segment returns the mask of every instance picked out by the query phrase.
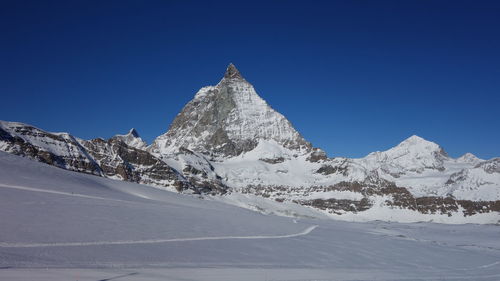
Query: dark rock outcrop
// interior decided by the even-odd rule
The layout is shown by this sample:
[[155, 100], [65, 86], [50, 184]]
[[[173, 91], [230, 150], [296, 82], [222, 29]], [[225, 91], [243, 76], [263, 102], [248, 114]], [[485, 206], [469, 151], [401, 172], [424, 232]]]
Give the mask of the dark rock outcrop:
[[1, 150], [17, 155], [27, 157], [51, 165], [73, 171], [86, 173], [96, 175], [101, 175], [101, 170], [98, 164], [92, 159], [81, 145], [73, 136], [66, 134], [55, 134], [49, 133], [32, 126], [13, 122], [4, 122], [0, 128], [0, 144]]
[[201, 183], [189, 179], [168, 165], [163, 161], [144, 150], [125, 144], [126, 139], [121, 136], [106, 140], [98, 138], [89, 141], [78, 139], [66, 133], [50, 133], [26, 124], [1, 121], [0, 126], [0, 150], [17, 155], [27, 157], [51, 165], [68, 170], [116, 179], [161, 187], [174, 188], [178, 191], [190, 190], [196, 193], [202, 192], [221, 193], [226, 187], [207, 182]]

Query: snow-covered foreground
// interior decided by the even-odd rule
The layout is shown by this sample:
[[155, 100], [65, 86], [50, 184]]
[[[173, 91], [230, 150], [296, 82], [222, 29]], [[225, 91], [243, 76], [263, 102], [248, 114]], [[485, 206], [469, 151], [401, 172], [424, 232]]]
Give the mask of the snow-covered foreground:
[[242, 280], [500, 280], [500, 227], [496, 225], [451, 225], [420, 223], [404, 224], [381, 222], [355, 223], [323, 219], [304, 207], [294, 209], [295, 218], [266, 215], [213, 200], [205, 200], [192, 196], [178, 194], [140, 185], [71, 172], [0, 152], [0, 280]]

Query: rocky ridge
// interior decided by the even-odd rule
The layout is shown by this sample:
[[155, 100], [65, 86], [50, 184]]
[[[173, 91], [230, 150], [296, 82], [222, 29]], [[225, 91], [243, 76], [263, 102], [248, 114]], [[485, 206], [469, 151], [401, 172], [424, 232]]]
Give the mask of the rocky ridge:
[[204, 185], [194, 178], [186, 177], [163, 161], [147, 152], [140, 138], [135, 130], [131, 130], [128, 135], [118, 135], [106, 140], [100, 138], [85, 140], [74, 137], [66, 133], [51, 133], [23, 123], [0, 121], [0, 150], [72, 171], [86, 173], [98, 176], [140, 183], [181, 192], [208, 193], [216, 192], [221, 193], [225, 192], [226, 187], [222, 184], [209, 186]]

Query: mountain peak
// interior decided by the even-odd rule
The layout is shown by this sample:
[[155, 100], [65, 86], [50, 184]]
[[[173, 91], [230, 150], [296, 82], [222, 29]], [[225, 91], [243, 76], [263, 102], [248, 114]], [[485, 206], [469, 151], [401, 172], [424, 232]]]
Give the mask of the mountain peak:
[[149, 150], [162, 155], [169, 155], [181, 147], [216, 158], [233, 157], [252, 150], [256, 148], [260, 141], [273, 141], [285, 148], [295, 151], [297, 155], [311, 152], [312, 146], [294, 129], [292, 125], [284, 116], [273, 109], [258, 95], [253, 86], [244, 79], [234, 65], [230, 64], [222, 80], [215, 86], [204, 87], [196, 94], [194, 99], [189, 102], [176, 117], [170, 126], [168, 132], [158, 137]]
[[225, 79], [244, 79], [241, 75], [239, 71], [235, 66], [233, 63], [230, 63], [227, 68], [225, 73], [224, 76]]
[[147, 145], [142, 139], [135, 128], [131, 128], [128, 133], [124, 135], [116, 135], [112, 138], [117, 139], [118, 139], [122, 141], [129, 146], [139, 149], [145, 149]]
[[427, 169], [432, 169], [441, 171], [445, 169], [443, 165], [445, 160], [450, 159], [442, 147], [435, 143], [424, 139], [418, 136], [414, 135], [399, 143], [397, 146], [385, 151], [372, 153], [363, 159], [365, 161], [371, 166], [376, 167], [383, 165], [385, 170], [393, 174], [401, 174], [408, 171], [420, 173]]
[[441, 146], [431, 141], [425, 139], [416, 135], [412, 135], [390, 150], [395, 151], [401, 150], [404, 151], [410, 150], [416, 153], [424, 154], [427, 153], [435, 152], [439, 154], [447, 157], [447, 154]]
[[135, 128], [131, 128], [128, 134], [129, 135], [130, 135], [136, 138], [140, 138], [140, 136]]
[[458, 158], [457, 161], [459, 162], [472, 163], [476, 163], [482, 161], [478, 157], [471, 153], [465, 153], [465, 154]]

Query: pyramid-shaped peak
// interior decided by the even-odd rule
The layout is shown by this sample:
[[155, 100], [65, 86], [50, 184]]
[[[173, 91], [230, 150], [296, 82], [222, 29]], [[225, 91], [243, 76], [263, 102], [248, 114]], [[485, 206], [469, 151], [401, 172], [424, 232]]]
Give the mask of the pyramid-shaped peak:
[[260, 142], [265, 143], [273, 142], [282, 147], [293, 151], [298, 155], [312, 152], [312, 145], [301, 136], [284, 116], [270, 107], [257, 93], [251, 84], [244, 80], [234, 64], [229, 64], [223, 79], [215, 86], [204, 87], [196, 94], [194, 99], [188, 103], [176, 117], [170, 126], [168, 132], [158, 137], [151, 147], [151, 151], [164, 155], [174, 154], [181, 147], [206, 155], [214, 159], [234, 157], [253, 150], [258, 146]]
[[238, 69], [237, 69], [233, 63], [230, 63], [227, 68], [225, 73], [224, 76], [225, 79], [243, 79], [243, 78], [240, 73]]
[[134, 128], [133, 128], [129, 131], [128, 135], [130, 135], [136, 138], [139, 138], [140, 136], [136, 129]]
[[112, 139], [117, 139], [123, 142], [129, 146], [132, 147], [139, 149], [144, 149], [148, 146], [147, 145], [142, 139], [134, 128], [133, 128], [125, 135], [121, 135], [119, 134], [114, 136]]

